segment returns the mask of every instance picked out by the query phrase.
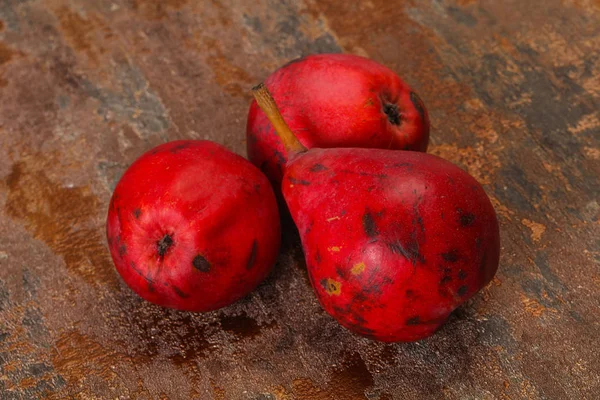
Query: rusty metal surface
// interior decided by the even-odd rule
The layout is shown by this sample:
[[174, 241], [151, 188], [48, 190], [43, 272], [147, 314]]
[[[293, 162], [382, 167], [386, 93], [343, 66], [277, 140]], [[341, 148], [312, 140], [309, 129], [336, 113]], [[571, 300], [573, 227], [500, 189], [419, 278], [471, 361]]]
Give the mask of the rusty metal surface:
[[[274, 1], [110, 0], [2, 0], [0, 8], [0, 399], [118, 399], [461, 399], [595, 399], [600, 391], [600, 228], [600, 148], [600, 3], [592, 0], [503, 1], [435, 0], [342, 2], [331, 0]], [[181, 138], [210, 138], [244, 155], [244, 128], [250, 87], [287, 60], [306, 53], [346, 51], [368, 56], [393, 68], [417, 90], [429, 108], [433, 125], [431, 151], [461, 165], [483, 183], [499, 214], [503, 245], [500, 269], [494, 282], [455, 314], [438, 335], [414, 344], [380, 344], [348, 334], [321, 310], [309, 286], [296, 236], [288, 233], [275, 271], [254, 293], [231, 307], [204, 315], [170, 311], [143, 302], [124, 286], [111, 264], [104, 237], [104, 220], [111, 191], [122, 171], [143, 151], [163, 141]]]

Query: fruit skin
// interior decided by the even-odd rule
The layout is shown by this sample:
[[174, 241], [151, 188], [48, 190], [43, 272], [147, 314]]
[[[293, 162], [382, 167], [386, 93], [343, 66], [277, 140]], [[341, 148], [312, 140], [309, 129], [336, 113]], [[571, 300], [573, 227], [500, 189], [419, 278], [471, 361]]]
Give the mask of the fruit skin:
[[499, 260], [499, 228], [493, 207], [484, 191], [475, 179], [456, 166], [440, 158], [423, 153], [369, 149], [311, 149], [292, 158], [287, 165], [282, 185], [283, 194], [300, 233], [310, 278], [321, 305], [341, 324], [355, 333], [386, 342], [419, 340], [433, 334], [444, 322], [452, 311], [491, 281], [497, 269]]
[[266, 177], [248, 161], [218, 144], [208, 141], [189, 141], [171, 141], [145, 153], [129, 167], [117, 185], [111, 199], [107, 222], [107, 238], [114, 264], [127, 285], [143, 298], [161, 306], [192, 311], [209, 311], [231, 304], [251, 291], [266, 277], [276, 260], [280, 243], [280, 224], [275, 196]]
[[[342, 147], [381, 148], [426, 151], [429, 137], [429, 120], [427, 110], [418, 95], [390, 69], [376, 62], [359, 56], [347, 54], [317, 54], [292, 61], [276, 71], [266, 79], [265, 84], [270, 91], [286, 121], [301, 143], [308, 148], [317, 147], [325, 148]], [[287, 153], [266, 116], [254, 100], [250, 107], [246, 129], [248, 158], [267, 175], [277, 190], [282, 179]]]

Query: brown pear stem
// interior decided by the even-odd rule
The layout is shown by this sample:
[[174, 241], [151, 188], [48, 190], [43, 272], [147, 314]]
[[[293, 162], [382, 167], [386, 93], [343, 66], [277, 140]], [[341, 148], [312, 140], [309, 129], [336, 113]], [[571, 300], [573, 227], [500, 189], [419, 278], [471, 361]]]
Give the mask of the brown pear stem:
[[289, 156], [303, 152], [307, 150], [305, 146], [301, 144], [295, 135], [288, 126], [280, 112], [275, 101], [266, 86], [262, 83], [252, 89], [253, 94], [259, 106], [265, 114], [273, 126]]

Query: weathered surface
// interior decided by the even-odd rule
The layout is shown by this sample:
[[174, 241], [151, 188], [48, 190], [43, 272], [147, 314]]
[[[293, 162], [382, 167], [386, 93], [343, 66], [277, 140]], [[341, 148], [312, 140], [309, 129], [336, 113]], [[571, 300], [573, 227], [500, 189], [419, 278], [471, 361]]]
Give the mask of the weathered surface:
[[[0, 3], [0, 373], [0, 399], [70, 398], [211, 399], [436, 399], [491, 398], [594, 399], [600, 390], [600, 205], [597, 197], [600, 192], [600, 3], [591, 0], [503, 1], [454, 0], [341, 2], [330, 0], [243, 1], [135, 0], [5, 0]], [[149, 147], [177, 138], [210, 138], [243, 155], [245, 117], [250, 96], [247, 89], [287, 60], [306, 53], [346, 51], [371, 57], [395, 69], [421, 95], [432, 115], [432, 151], [462, 166], [483, 183], [499, 213], [504, 251], [496, 280], [464, 308], [435, 336], [419, 343], [387, 345], [350, 335], [321, 310], [310, 288], [296, 237], [290, 234], [271, 277], [246, 299], [224, 310], [200, 315], [165, 310], [141, 301], [122, 282], [111, 264], [104, 237], [104, 221], [111, 190], [128, 164]]]

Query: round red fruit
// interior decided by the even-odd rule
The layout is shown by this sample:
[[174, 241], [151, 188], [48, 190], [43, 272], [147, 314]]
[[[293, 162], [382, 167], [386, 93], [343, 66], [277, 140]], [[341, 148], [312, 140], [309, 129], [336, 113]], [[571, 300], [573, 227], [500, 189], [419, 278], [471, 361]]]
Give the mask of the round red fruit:
[[109, 247], [115, 266], [127, 285], [143, 298], [161, 306], [190, 311], [209, 311], [229, 305], [249, 293], [266, 277], [276, 260], [280, 243], [280, 227], [276, 199], [267, 178], [249, 162], [218, 144], [208, 141], [174, 141], [159, 146], [145, 153], [129, 167], [115, 188], [110, 204], [107, 221], [107, 234]]
[[[427, 110], [418, 95], [392, 70], [374, 61], [359, 56], [347, 54], [318, 54], [292, 61], [276, 71], [266, 79], [265, 84], [275, 100], [286, 122], [302, 144], [308, 148], [359, 147], [426, 151], [429, 137], [429, 122]], [[250, 161], [260, 168], [278, 189], [288, 154], [265, 115], [253, 100], [250, 107], [247, 124], [247, 150]]]

